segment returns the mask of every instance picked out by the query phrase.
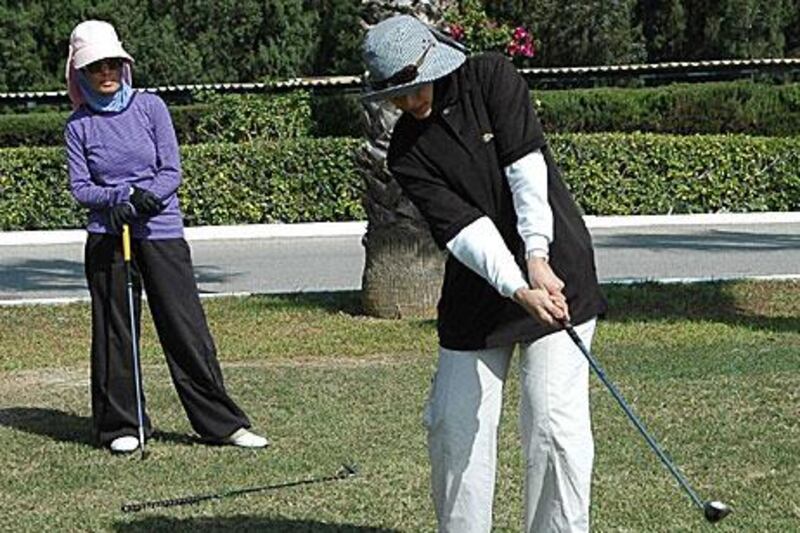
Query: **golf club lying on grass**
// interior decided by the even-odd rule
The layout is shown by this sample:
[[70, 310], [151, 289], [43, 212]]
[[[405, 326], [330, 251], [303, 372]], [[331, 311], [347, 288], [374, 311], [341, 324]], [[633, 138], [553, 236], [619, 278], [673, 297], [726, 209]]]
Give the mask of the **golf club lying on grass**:
[[217, 493], [187, 496], [178, 498], [150, 501], [126, 503], [120, 508], [124, 512], [136, 512], [147, 509], [180, 506], [194, 504], [210, 500], [218, 500], [224, 498], [259, 492], [281, 489], [295, 486], [347, 479], [358, 475], [357, 464], [343, 464], [340, 470], [332, 476], [313, 478], [277, 484], [222, 491]]
[[143, 404], [142, 399], [143, 393], [140, 358], [139, 354], [135, 315], [133, 291], [133, 283], [131, 265], [131, 246], [130, 227], [126, 223], [123, 227], [122, 239], [123, 249], [123, 256], [125, 268], [128, 305], [130, 320], [130, 329], [132, 348], [132, 362], [134, 377], [134, 384], [137, 410], [138, 432], [139, 444], [142, 460], [146, 458], [143, 413]]
[[565, 330], [583, 354], [598, 377], [612, 394], [630, 420], [636, 427], [656, 454], [699, 509], [703, 511], [704, 516], [708, 522], [714, 523], [720, 521], [732, 512], [729, 506], [719, 501], [703, 501], [692, 488], [684, 477], [649, 433], [616, 388], [613, 383], [608, 380], [599, 364], [568, 321], [564, 321], [563, 325]]

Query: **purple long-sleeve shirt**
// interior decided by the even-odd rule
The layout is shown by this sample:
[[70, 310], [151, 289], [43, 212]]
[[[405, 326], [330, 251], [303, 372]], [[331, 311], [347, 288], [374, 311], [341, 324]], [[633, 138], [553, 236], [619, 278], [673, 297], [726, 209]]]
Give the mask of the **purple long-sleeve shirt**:
[[112, 206], [129, 201], [131, 186], [151, 191], [164, 203], [166, 209], [151, 218], [140, 214], [131, 226], [133, 237], [153, 240], [183, 237], [183, 221], [176, 192], [181, 182], [181, 164], [177, 141], [168, 109], [162, 99], [150, 93], [135, 93], [126, 109], [120, 112], [96, 113], [84, 106], [74, 112], [67, 121], [65, 135], [71, 191], [76, 200], [89, 210], [87, 230], [91, 233], [108, 233], [108, 210]]

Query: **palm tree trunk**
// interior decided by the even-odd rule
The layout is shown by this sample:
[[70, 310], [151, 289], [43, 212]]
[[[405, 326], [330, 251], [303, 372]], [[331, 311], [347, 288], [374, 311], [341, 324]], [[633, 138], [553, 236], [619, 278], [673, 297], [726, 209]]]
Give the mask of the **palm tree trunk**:
[[[432, 239], [426, 222], [404, 194], [386, 167], [386, 156], [392, 130], [399, 114], [390, 104], [363, 103], [366, 140], [357, 153], [358, 166], [365, 184], [365, 190], [362, 200], [368, 219], [367, 231], [363, 241], [365, 247], [366, 259], [362, 280], [362, 304], [365, 314], [386, 318], [415, 317], [429, 318], [435, 316], [443, 275], [446, 254], [438, 249]], [[367, 28], [394, 14], [409, 13], [433, 25], [441, 19], [443, 11], [453, 0], [398, 0], [392, 1], [362, 0], [363, 24]]]

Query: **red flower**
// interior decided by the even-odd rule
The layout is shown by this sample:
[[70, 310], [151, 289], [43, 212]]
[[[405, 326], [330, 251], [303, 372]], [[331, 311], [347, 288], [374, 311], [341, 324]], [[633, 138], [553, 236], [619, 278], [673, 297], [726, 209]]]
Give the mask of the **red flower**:
[[532, 42], [527, 42], [520, 47], [520, 55], [524, 56], [529, 58], [535, 56], [535, 48]]
[[532, 36], [524, 26], [518, 26], [513, 30], [511, 39], [506, 50], [508, 55], [513, 56], [533, 57], [535, 54], [535, 47]]
[[464, 29], [461, 25], [457, 24], [450, 24], [448, 27], [448, 31], [451, 37], [457, 41], [461, 41], [464, 39], [465, 33]]

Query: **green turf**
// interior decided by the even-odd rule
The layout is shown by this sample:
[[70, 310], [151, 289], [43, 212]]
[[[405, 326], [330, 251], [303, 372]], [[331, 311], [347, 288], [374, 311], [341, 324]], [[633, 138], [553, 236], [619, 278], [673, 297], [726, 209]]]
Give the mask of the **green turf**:
[[[432, 321], [385, 321], [359, 316], [357, 295], [345, 294], [207, 300], [204, 304], [217, 342], [228, 388], [274, 445], [264, 452], [200, 445], [194, 439], [172, 388], [151, 326], [144, 328], [145, 382], [150, 412], [159, 433], [150, 443], [151, 456], [143, 462], [134, 457], [115, 457], [90, 445], [87, 383], [88, 305], [0, 308], [0, 530], [57, 530], [164, 531], [250, 530], [285, 531], [431, 531], [434, 527], [421, 411], [434, 365], [435, 333]], [[599, 326], [594, 349], [607, 372], [703, 497], [730, 502], [736, 513], [717, 526], [707, 526], [596, 378], [592, 380], [593, 421], [597, 446], [592, 505], [593, 530], [622, 532], [695, 531], [796, 531], [800, 522], [800, 423], [800, 282], [607, 287], [612, 312]], [[517, 531], [521, 518], [521, 463], [516, 432], [517, 373], [511, 372], [502, 426], [495, 517], [497, 531]], [[344, 461], [357, 461], [363, 474], [356, 479], [303, 486], [177, 508], [123, 515], [119, 508], [124, 501], [175, 497], [332, 475]]]

